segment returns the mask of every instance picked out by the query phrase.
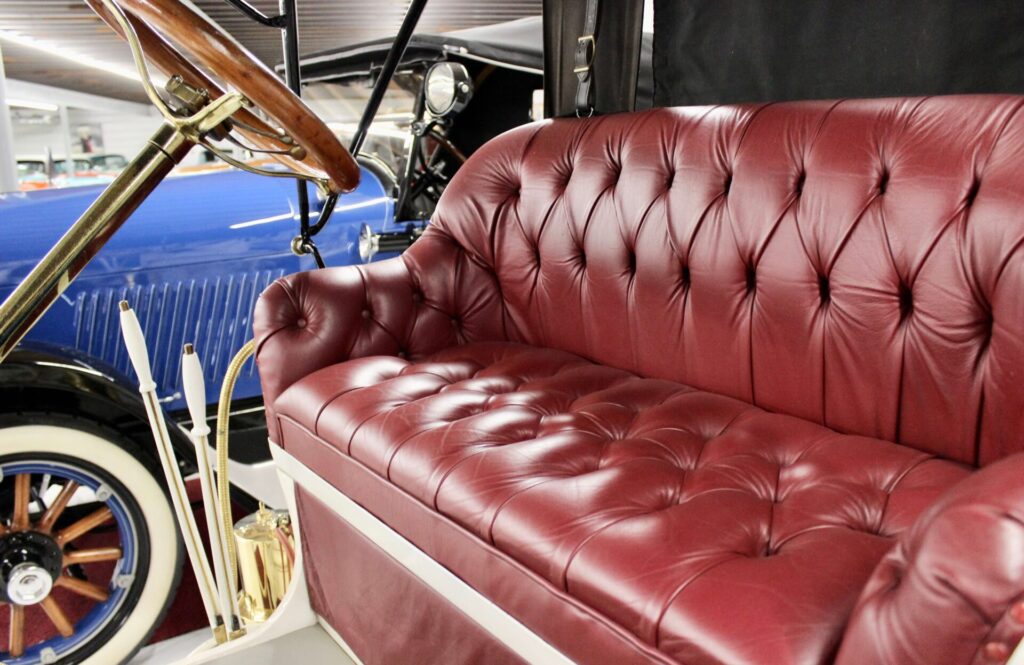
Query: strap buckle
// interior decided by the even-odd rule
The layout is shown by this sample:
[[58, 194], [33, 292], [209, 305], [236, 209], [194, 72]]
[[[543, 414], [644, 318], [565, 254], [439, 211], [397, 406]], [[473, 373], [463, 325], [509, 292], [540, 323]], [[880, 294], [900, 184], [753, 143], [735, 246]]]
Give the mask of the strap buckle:
[[593, 34], [580, 36], [577, 40], [577, 45], [575, 55], [575, 65], [573, 70], [576, 75], [583, 76], [589, 74], [596, 52], [596, 42]]

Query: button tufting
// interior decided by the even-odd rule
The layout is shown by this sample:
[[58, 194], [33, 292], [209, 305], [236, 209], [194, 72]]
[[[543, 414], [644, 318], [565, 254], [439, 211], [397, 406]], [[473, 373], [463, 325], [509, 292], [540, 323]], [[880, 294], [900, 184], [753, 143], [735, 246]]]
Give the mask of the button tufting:
[[900, 316], [901, 320], [906, 319], [913, 312], [913, 299], [911, 287], [901, 281], [898, 287], [898, 298], [900, 310]]
[[889, 183], [890, 178], [890, 174], [888, 170], [883, 168], [880, 174], [878, 182], [877, 187], [879, 194], [885, 194]]
[[975, 200], [980, 189], [980, 180], [976, 178], [972, 182], [970, 186], [966, 195], [966, 203], [968, 206], [972, 205]]
[[830, 303], [830, 281], [828, 277], [824, 275], [819, 275], [818, 278], [819, 293], [822, 304]]
[[[442, 205], [430, 232], [397, 261], [290, 277], [259, 304], [256, 328], [270, 426], [289, 451], [307, 450], [314, 461], [328, 444], [380, 474], [380, 505], [390, 505], [389, 485], [459, 526], [556, 585], [582, 590], [577, 600], [676, 660], [685, 661], [708, 620], [707, 603], [729, 590], [740, 615], [716, 644], [740, 662], [758, 662], [752, 624], [779, 654], [802, 654], [808, 662], [830, 661], [835, 647], [897, 649], [922, 616], [941, 614], [954, 629], [930, 636], [921, 662], [939, 662], [949, 642], [967, 634], [976, 660], [1006, 659], [1024, 625], [1024, 603], [999, 605], [1013, 630], [990, 634], [955, 594], [932, 595], [917, 563], [964, 556], [963, 543], [918, 542], [909, 528], [926, 508], [966, 476], [1021, 448], [1015, 429], [1022, 400], [1012, 373], [1024, 356], [1006, 333], [1021, 326], [1019, 274], [1007, 210], [1019, 208], [1024, 120], [1019, 99], [973, 97], [806, 105], [782, 103], [756, 113], [747, 106], [706, 113], [614, 114], [585, 126], [566, 120], [513, 131], [489, 143]], [[578, 480], [545, 481], [574, 476], [613, 432], [633, 432], [630, 442], [611, 444], [601, 472]], [[362, 300], [385, 324], [325, 325]], [[450, 414], [471, 403], [483, 404], [483, 414], [452, 427], [430, 429], [437, 413]], [[644, 273], [627, 292], [626, 254], [644, 242]], [[721, 560], [753, 554], [758, 545], [781, 565], [755, 560], [707, 569], [704, 553]], [[900, 540], [901, 561], [875, 568], [886, 549], [872, 530]], [[611, 200], [605, 190], [614, 156], [632, 159]], [[847, 619], [874, 568], [877, 591], [847, 626]], [[531, 179], [530, 206], [507, 198], [518, 178]], [[653, 515], [684, 483], [691, 500]], [[296, 329], [316, 321], [315, 342], [304, 349]], [[458, 331], [443, 325], [458, 310], [473, 319]], [[296, 298], [329, 315], [300, 319]], [[832, 273], [841, 281], [839, 309], [830, 306]], [[799, 199], [815, 168], [814, 205]], [[841, 665], [879, 661], [850, 650]], [[1000, 333], [986, 352], [992, 314], [1000, 319]], [[831, 567], [826, 580], [806, 573], [823, 560]], [[481, 441], [502, 444], [463, 463]], [[778, 480], [774, 460], [799, 461]], [[895, 198], [886, 196], [894, 168], [901, 170]], [[578, 181], [571, 196], [558, 194], [561, 179]], [[532, 421], [556, 412], [542, 422], [540, 441], [531, 439]], [[743, 589], [763, 589], [755, 604], [743, 603]], [[965, 559], [972, 565], [997, 565], [999, 557]], [[738, 167], [744, 168], [741, 190], [730, 191]], [[515, 387], [514, 392], [492, 400], [486, 391]], [[948, 225], [957, 208], [969, 224]], [[694, 263], [703, 281], [691, 295]], [[406, 362], [405, 343], [424, 364]], [[829, 318], [827, 330], [813, 322], [815, 312]], [[299, 420], [319, 441], [288, 424]], [[475, 543], [460, 534], [468, 558]]]
[[361, 315], [363, 319], [367, 319], [371, 318], [371, 311], [368, 309], [363, 309], [361, 313]]

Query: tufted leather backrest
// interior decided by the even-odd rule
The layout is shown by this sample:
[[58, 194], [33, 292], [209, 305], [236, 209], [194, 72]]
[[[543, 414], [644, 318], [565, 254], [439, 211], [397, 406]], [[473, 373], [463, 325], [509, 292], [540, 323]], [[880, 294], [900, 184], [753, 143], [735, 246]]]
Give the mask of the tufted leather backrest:
[[556, 120], [524, 126], [499, 137], [477, 151], [445, 192], [429, 235], [446, 235], [498, 281], [510, 338], [578, 354], [649, 377], [668, 378], [824, 424], [837, 430], [893, 440], [963, 462], [983, 464], [1024, 448], [1024, 142], [1023, 97], [975, 96], [666, 109], [583, 120]]

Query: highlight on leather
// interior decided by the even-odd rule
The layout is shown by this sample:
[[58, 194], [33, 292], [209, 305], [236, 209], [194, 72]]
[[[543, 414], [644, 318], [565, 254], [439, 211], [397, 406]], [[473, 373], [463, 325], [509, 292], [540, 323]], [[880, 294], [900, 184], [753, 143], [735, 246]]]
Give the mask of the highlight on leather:
[[864, 663], [898, 663], [908, 665], [932, 665], [936, 663], [1005, 663], [1024, 636], [1024, 482], [1024, 455], [1018, 454], [985, 468], [944, 494], [916, 523], [899, 538], [896, 546], [882, 559], [868, 583], [849, 624], [836, 665], [860, 665]]
[[[966, 96], [673, 109], [531, 124], [508, 132], [479, 149], [446, 189], [427, 233], [400, 257], [379, 263], [304, 273], [282, 279], [264, 293], [254, 318], [271, 439], [347, 494], [372, 483], [359, 502], [448, 566], [486, 587], [490, 598], [565, 652], [590, 663], [595, 644], [609, 653], [641, 654], [635, 661], [706, 663], [825, 663], [834, 658], [864, 585], [899, 537], [949, 489], [981, 467], [1023, 450], [1024, 398], [1019, 376], [1024, 363], [1024, 97]], [[894, 602], [889, 606], [913, 623], [912, 607]]]
[[[378, 352], [392, 353], [398, 345], [414, 352], [433, 336], [438, 318], [458, 316], [488, 325], [465, 330], [465, 340], [509, 339], [568, 351], [643, 375], [676, 380], [849, 432], [891, 440], [967, 463], [987, 463], [1019, 449], [1018, 433], [1024, 430], [1024, 397], [1014, 370], [1024, 362], [1024, 276], [1021, 170], [1024, 166], [1024, 123], [1019, 96], [966, 97], [783, 103], [765, 106], [665, 109], [591, 119], [547, 121], [518, 128], [482, 146], [449, 186], [426, 237], [394, 262], [337, 270], [337, 274], [367, 274], [365, 297], [378, 301], [373, 311], [402, 318], [329, 332], [357, 337], [356, 353], [373, 353], [384, 329], [395, 338]], [[334, 317], [321, 300], [332, 297], [327, 281], [358, 278], [324, 277], [324, 288], [309, 288], [309, 301], [288, 304]], [[383, 279], [402, 283], [397, 290], [375, 288]], [[346, 348], [334, 347], [333, 362], [345, 359]], [[315, 351], [309, 369], [322, 366]]]

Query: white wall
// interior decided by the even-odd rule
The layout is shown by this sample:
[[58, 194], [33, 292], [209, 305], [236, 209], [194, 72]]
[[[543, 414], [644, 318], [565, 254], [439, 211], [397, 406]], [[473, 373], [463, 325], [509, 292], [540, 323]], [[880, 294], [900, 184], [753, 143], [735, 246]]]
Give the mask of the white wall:
[[[160, 118], [155, 116], [96, 112], [71, 107], [69, 111], [69, 122], [72, 134], [73, 144], [76, 136], [76, 128], [82, 124], [99, 126], [103, 145], [102, 152], [123, 154], [129, 158], [140, 150], [144, 143], [160, 124]], [[36, 155], [45, 153], [48, 147], [57, 155], [64, 155], [65, 145], [58, 116], [54, 113], [50, 124], [38, 124], [19, 121], [16, 114], [12, 121], [15, 155]], [[72, 152], [78, 152], [78, 145], [73, 145]]]
[[[7, 79], [8, 98], [68, 107], [72, 140], [76, 137], [76, 127], [82, 124], [98, 127], [103, 143], [103, 152], [121, 154], [130, 159], [136, 154], [162, 121], [156, 109], [146, 104], [122, 101], [11, 79]], [[19, 121], [18, 116], [25, 112], [15, 109], [12, 113], [13, 143], [15, 155], [42, 155], [49, 146], [55, 156], [64, 156], [65, 144], [57, 112], [33, 112], [35, 117], [50, 115], [50, 123], [32, 123]], [[195, 150], [184, 160], [185, 164], [199, 163], [200, 150]], [[79, 152], [77, 145], [73, 142], [72, 152]]]
[[[58, 105], [67, 107], [72, 138], [76, 138], [77, 126], [84, 124], [98, 127], [102, 137], [105, 151], [134, 153], [159, 123], [159, 117], [155, 110], [147, 104], [128, 102], [12, 79], [7, 79], [8, 98], [52, 107]], [[35, 111], [14, 108], [12, 112], [15, 151], [19, 154], [40, 154], [48, 148], [59, 154], [64, 154], [66, 145], [57, 111]], [[72, 151], [78, 153], [78, 148], [73, 146]]]
[[140, 150], [145, 142], [159, 126], [161, 119], [153, 116], [117, 116], [105, 115], [96, 117], [100, 125], [104, 142], [104, 151], [110, 153], [120, 153], [130, 158]]

